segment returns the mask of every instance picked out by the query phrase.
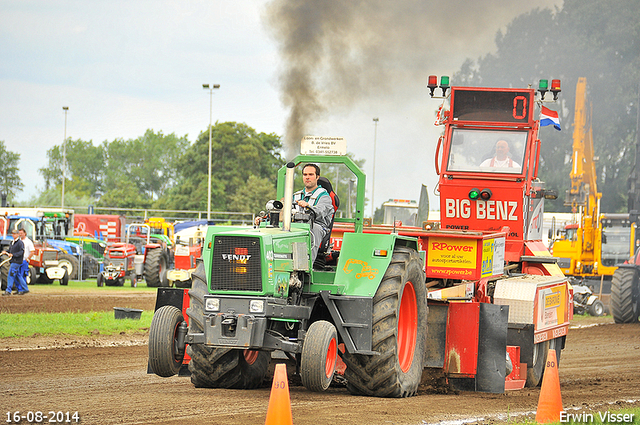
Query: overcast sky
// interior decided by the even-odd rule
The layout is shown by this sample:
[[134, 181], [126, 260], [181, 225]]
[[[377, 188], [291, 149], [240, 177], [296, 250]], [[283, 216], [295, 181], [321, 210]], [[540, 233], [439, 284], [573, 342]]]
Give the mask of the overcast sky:
[[[241, 121], [261, 132], [285, 135], [289, 110], [283, 102], [280, 73], [289, 65], [280, 47], [289, 42], [273, 6], [287, 5], [288, 0], [150, 0], [102, 1], [0, 0], [0, 138], [9, 150], [20, 154], [20, 176], [26, 188], [17, 197], [25, 202], [45, 186], [38, 169], [46, 165], [46, 151], [64, 140], [65, 120], [63, 106], [68, 106], [66, 137], [91, 141], [97, 145], [106, 140], [138, 138], [148, 129], [187, 137], [191, 143], [209, 124], [209, 92], [202, 89], [202, 83], [220, 84], [213, 97], [213, 121]], [[359, 1], [353, 15], [361, 19], [367, 9], [371, 18], [362, 25], [381, 35], [384, 42], [369, 44], [367, 56], [390, 57], [379, 71], [371, 60], [360, 61], [360, 70], [340, 69], [340, 74], [324, 73], [316, 90], [332, 86], [332, 79], [369, 74], [384, 77], [384, 84], [368, 76], [360, 81], [372, 87], [346, 101], [325, 104], [324, 112], [313, 117], [305, 129], [310, 135], [346, 137], [348, 149], [359, 159], [366, 159], [368, 194], [371, 198], [374, 131], [373, 117], [379, 117], [376, 142], [375, 206], [390, 198], [419, 199], [420, 184], [428, 184], [433, 210], [438, 201], [433, 192], [437, 178], [434, 169], [434, 155], [439, 129], [433, 126], [433, 113], [440, 103], [430, 99], [425, 85], [428, 74], [452, 75], [466, 58], [477, 58], [495, 50], [494, 36], [516, 16], [537, 7], [561, 6], [563, 0], [493, 0], [440, 2], [435, 0]], [[317, 10], [332, 1], [308, 0]], [[360, 33], [364, 32], [351, 21], [343, 24]], [[317, 11], [309, 10], [305, 19], [313, 21]], [[316, 19], [331, 20], [329, 13]], [[414, 13], [417, 4], [424, 16]], [[349, 46], [349, 32], [342, 36]], [[339, 96], [328, 89], [325, 96]]]

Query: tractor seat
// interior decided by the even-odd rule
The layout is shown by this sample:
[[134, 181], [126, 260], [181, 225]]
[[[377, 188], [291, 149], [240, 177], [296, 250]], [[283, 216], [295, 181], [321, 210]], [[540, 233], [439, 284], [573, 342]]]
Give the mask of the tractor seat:
[[340, 199], [333, 189], [332, 185], [326, 177], [321, 176], [318, 180], [318, 185], [324, 188], [328, 193], [331, 198], [334, 209], [334, 213], [332, 216], [328, 231], [321, 243], [319, 248], [317, 257], [314, 263], [314, 268], [319, 269], [324, 269], [328, 259], [337, 258], [339, 253], [337, 250], [335, 253], [330, 250], [330, 241], [335, 215], [340, 205]]

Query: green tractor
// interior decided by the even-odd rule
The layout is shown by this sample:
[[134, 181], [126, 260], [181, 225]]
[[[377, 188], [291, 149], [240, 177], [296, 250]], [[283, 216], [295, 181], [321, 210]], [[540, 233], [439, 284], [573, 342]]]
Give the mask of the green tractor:
[[[344, 372], [348, 390], [353, 394], [386, 397], [407, 397], [416, 394], [426, 358], [427, 310], [424, 263], [416, 238], [394, 234], [363, 233], [365, 190], [365, 175], [349, 157], [299, 155], [278, 172], [278, 201], [268, 202], [269, 223], [263, 222], [257, 227], [209, 226], [201, 260], [195, 272], [191, 289], [160, 288], [149, 336], [149, 371], [164, 377], [176, 375], [187, 362], [192, 382], [196, 387], [249, 389], [260, 386], [265, 379], [273, 351], [281, 351], [295, 364], [303, 385], [311, 391], [325, 391], [331, 383], [340, 357], [347, 366]], [[357, 182], [355, 217], [334, 219], [353, 229], [345, 232], [337, 259], [324, 261], [314, 267], [312, 259], [312, 213], [292, 213], [292, 198], [295, 167], [308, 162], [323, 164], [336, 164], [352, 173]], [[317, 256], [330, 259], [330, 253], [320, 251]], [[188, 291], [188, 302], [183, 301]]]

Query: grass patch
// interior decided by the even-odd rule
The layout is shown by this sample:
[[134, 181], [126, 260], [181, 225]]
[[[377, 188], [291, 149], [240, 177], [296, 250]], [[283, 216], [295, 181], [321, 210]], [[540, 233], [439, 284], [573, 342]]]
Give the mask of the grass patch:
[[58, 335], [62, 334], [73, 335], [90, 335], [98, 333], [105, 335], [110, 335], [128, 332], [145, 331], [149, 329], [153, 316], [153, 311], [143, 311], [140, 320], [124, 319], [116, 320], [113, 311], [108, 312], [98, 312], [76, 313], [72, 312], [56, 313], [30, 313], [4, 314], [0, 315], [0, 337], [26, 337], [36, 335]]
[[86, 291], [102, 291], [106, 292], [110, 291], [157, 292], [157, 288], [147, 286], [144, 280], [138, 282], [137, 287], [131, 287], [128, 278], [125, 282], [124, 286], [109, 286], [97, 287], [97, 279], [93, 279], [78, 281], [69, 281], [67, 286], [58, 285], [60, 284], [56, 281], [51, 284], [45, 284], [35, 283], [29, 286], [29, 289], [37, 292], [58, 291], [68, 288], [75, 290]]

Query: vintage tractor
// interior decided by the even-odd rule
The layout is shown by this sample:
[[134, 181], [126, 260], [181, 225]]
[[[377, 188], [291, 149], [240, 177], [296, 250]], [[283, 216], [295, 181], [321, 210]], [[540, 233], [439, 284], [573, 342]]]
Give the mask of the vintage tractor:
[[144, 279], [149, 287], [165, 287], [169, 285], [166, 275], [168, 269], [173, 261], [173, 245], [170, 239], [165, 235], [154, 234], [149, 224], [139, 223], [133, 223], [126, 226], [126, 242], [134, 244], [138, 255], [141, 256], [139, 262], [143, 263], [143, 273]]
[[[167, 271], [167, 278], [169, 285], [183, 288], [187, 288], [191, 287], [192, 278], [191, 277], [196, 268], [196, 261], [201, 258], [203, 242], [206, 234], [207, 224], [201, 225], [196, 225], [189, 227], [185, 227], [184, 230], [176, 231], [176, 239], [174, 259], [174, 268]], [[188, 222], [180, 224], [188, 225]]]
[[97, 287], [110, 286], [123, 286], [126, 278], [130, 279], [132, 288], [137, 286], [138, 276], [135, 269], [136, 251], [135, 246], [129, 243], [119, 243], [113, 243], [108, 245], [104, 253], [103, 265], [103, 269], [97, 276]]

